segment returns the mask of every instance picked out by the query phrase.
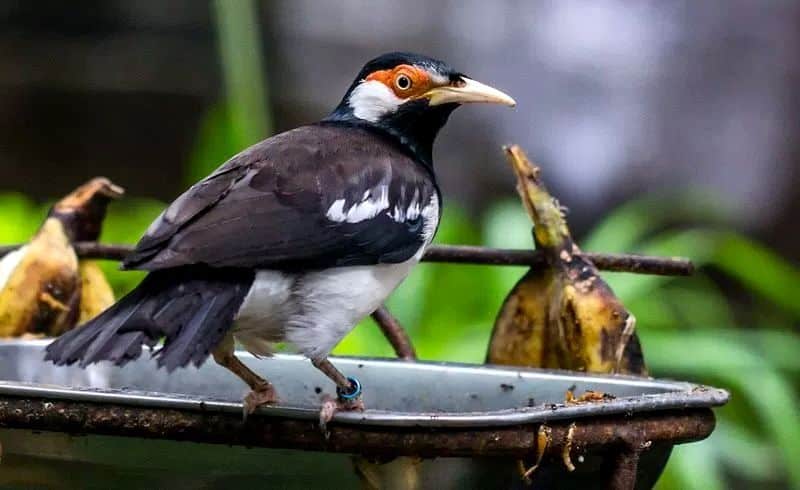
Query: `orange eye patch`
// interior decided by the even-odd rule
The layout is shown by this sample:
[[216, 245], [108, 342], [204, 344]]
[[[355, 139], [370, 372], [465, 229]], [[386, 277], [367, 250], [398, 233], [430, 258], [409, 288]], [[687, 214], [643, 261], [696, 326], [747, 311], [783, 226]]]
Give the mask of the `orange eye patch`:
[[423, 69], [410, 65], [403, 64], [391, 69], [375, 71], [366, 77], [366, 81], [378, 81], [382, 83], [392, 90], [397, 97], [404, 99], [413, 97], [417, 97], [428, 91], [432, 86], [432, 82], [428, 73]]

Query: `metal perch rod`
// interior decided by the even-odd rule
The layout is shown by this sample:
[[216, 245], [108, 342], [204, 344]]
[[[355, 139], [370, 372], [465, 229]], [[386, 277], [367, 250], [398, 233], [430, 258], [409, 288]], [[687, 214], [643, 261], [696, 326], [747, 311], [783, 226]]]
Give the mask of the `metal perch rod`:
[[[475, 246], [434, 245], [428, 249], [422, 260], [428, 262], [437, 262], [471, 264], [541, 267], [547, 266], [545, 256], [539, 251], [529, 250], [495, 249]], [[689, 260], [681, 258], [667, 258], [626, 254], [583, 253], [600, 269], [610, 271], [619, 271], [646, 274], [684, 276], [693, 273], [693, 265]], [[407, 332], [384, 305], [373, 312], [372, 317], [394, 349], [399, 358], [407, 360], [416, 360], [416, 354]], [[133, 249], [129, 245], [110, 245], [93, 242], [82, 242], [75, 245], [76, 253], [83, 258], [114, 260], [121, 260]], [[20, 245], [0, 247], [0, 257], [16, 249]]]
[[[540, 251], [515, 249], [498, 249], [475, 246], [451, 245], [434, 245], [428, 249], [422, 260], [429, 262], [440, 262], [495, 265], [541, 267], [546, 266], [546, 258]], [[682, 276], [692, 275], [694, 267], [690, 260], [678, 257], [674, 258], [660, 257], [631, 254], [618, 254], [582, 252], [583, 256], [587, 258], [602, 270], [657, 275]]]
[[[432, 245], [421, 259], [425, 262], [436, 262], [514, 266], [543, 267], [547, 264], [545, 257], [541, 252], [534, 250], [508, 249], [498, 249], [475, 246], [449, 245]], [[589, 259], [601, 270], [655, 275], [686, 276], [693, 274], [694, 266], [690, 260], [683, 258], [656, 257], [632, 254], [616, 254], [583, 252], [583, 256]], [[121, 260], [133, 249], [126, 245], [110, 245], [91, 242], [76, 243], [76, 252], [80, 257], [87, 258], [113, 260]], [[0, 247], [0, 257], [19, 247], [20, 245]]]
[[378, 325], [382, 332], [394, 349], [398, 358], [405, 360], [416, 360], [417, 356], [407, 332], [401, 325], [397, 319], [390, 313], [386, 307], [382, 305], [371, 315], [373, 319]]

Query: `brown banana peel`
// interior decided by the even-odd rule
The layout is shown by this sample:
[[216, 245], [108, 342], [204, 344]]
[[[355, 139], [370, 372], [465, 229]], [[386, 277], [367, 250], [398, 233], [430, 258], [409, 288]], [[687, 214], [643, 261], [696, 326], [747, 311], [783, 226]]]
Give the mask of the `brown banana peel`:
[[504, 150], [517, 178], [517, 189], [526, 210], [534, 223], [533, 235], [536, 248], [545, 252], [548, 267], [530, 270], [515, 286], [505, 301], [496, 320], [486, 361], [495, 364], [568, 369], [587, 372], [647, 374], [635, 329], [635, 320], [599, 274], [597, 268], [585, 257], [573, 241], [561, 206], [548, 192], [540, 178], [540, 169], [530, 162], [518, 146], [510, 146]]
[[79, 265], [79, 272], [81, 287], [80, 289], [81, 293], [79, 317], [76, 325], [81, 325], [95, 317], [113, 304], [115, 300], [113, 291], [103, 271], [95, 261], [87, 260], [82, 260]]
[[0, 292], [0, 337], [18, 337], [26, 334], [37, 334], [56, 335], [64, 331], [74, 323], [77, 316], [75, 308], [80, 299], [80, 283], [77, 272], [78, 260], [61, 223], [53, 218], [49, 218], [31, 242], [21, 250], [22, 256]]
[[399, 457], [389, 462], [373, 462], [362, 456], [354, 456], [353, 461], [354, 468], [360, 479], [362, 490], [417, 490], [421, 488], [425, 488], [424, 483], [421, 479], [421, 469], [422, 459], [414, 457]]
[[112, 290], [101, 269], [92, 261], [79, 261], [73, 247], [76, 241], [95, 241], [99, 235], [108, 203], [124, 194], [124, 190], [104, 178], [95, 178], [82, 185], [56, 203], [50, 211], [43, 225], [29, 243], [0, 260], [0, 338], [19, 337], [56, 336], [92, 318], [112, 304], [114, 299]]

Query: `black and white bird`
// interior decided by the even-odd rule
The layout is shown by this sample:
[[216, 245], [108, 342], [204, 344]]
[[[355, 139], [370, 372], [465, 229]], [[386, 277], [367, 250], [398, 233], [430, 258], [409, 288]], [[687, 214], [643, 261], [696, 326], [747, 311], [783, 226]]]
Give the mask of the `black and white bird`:
[[133, 252], [124, 261], [123, 268], [151, 271], [136, 289], [84, 327], [65, 334], [47, 347], [47, 358], [58, 364], [88, 364], [105, 360], [121, 365], [140, 356], [143, 345], [154, 346], [163, 339], [163, 346], [153, 354], [160, 366], [170, 370], [190, 364], [199, 365], [211, 356], [247, 383], [252, 390], [245, 399], [245, 410], [278, 400], [271, 384], [246, 367], [234, 354], [235, 340], [254, 355], [269, 356], [275, 343], [288, 342], [336, 383], [338, 396], [334, 409], [359, 407], [361, 387], [355, 378], [344, 376], [326, 359], [333, 348], [359, 321], [379, 307], [417, 263], [436, 233], [441, 211], [441, 198], [433, 168], [432, 149], [435, 137], [455, 108], [464, 103], [483, 102], [514, 106], [514, 100], [502, 92], [471, 79], [438, 60], [410, 53], [389, 53], [366, 63], [335, 110], [322, 121], [278, 134], [244, 150], [176, 199], [152, 224]]

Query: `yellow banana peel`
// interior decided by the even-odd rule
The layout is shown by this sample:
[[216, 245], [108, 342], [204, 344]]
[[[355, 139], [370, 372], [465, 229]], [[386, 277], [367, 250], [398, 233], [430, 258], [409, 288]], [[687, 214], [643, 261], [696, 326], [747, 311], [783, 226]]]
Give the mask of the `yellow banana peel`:
[[547, 267], [531, 270], [518, 282], [504, 302], [496, 320], [486, 361], [495, 364], [567, 369], [598, 373], [624, 373], [645, 374], [646, 370], [639, 342], [635, 332], [635, 320], [599, 274], [597, 268], [585, 257], [573, 241], [561, 206], [547, 191], [540, 177], [540, 169], [532, 164], [517, 145], [504, 149], [517, 178], [517, 189], [524, 205], [534, 224], [534, 243], [547, 257]]
[[95, 261], [87, 260], [82, 260], [79, 265], [79, 273], [81, 285], [81, 294], [79, 318], [76, 324], [81, 325], [87, 322], [112, 305], [115, 300], [113, 291], [103, 271]]
[[0, 293], [0, 337], [16, 337], [26, 334], [56, 335], [68, 329], [75, 321], [75, 309], [80, 297], [80, 282], [78, 276], [78, 259], [61, 223], [56, 218], [48, 218], [38, 233], [24, 249], [18, 264], [13, 270]]
[[54, 205], [41, 228], [28, 244], [0, 260], [0, 337], [56, 336], [94, 317], [114, 302], [113, 292], [101, 269], [92, 261], [79, 261], [72, 244], [78, 241], [94, 241], [99, 236], [108, 203], [124, 194], [124, 190], [107, 179], [101, 177], [92, 179], [76, 189]]

